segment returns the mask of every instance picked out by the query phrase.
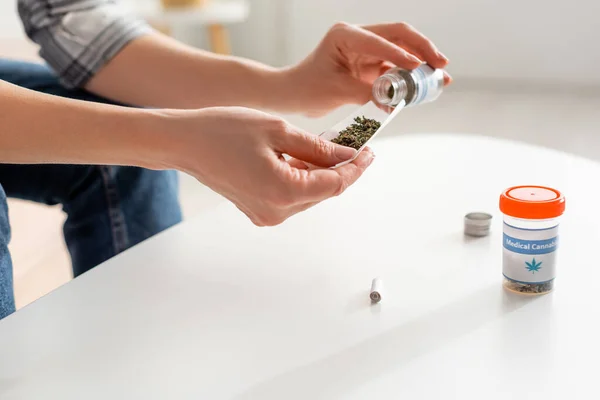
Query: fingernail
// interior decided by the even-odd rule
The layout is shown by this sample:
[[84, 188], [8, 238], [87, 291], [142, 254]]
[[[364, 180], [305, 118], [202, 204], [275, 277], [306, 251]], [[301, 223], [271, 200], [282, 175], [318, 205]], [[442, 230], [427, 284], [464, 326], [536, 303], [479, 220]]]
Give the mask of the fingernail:
[[445, 61], [448, 62], [449, 60], [444, 54], [438, 51], [437, 55]]
[[375, 155], [374, 153], [371, 153], [371, 156], [368, 162], [368, 166], [370, 166], [374, 160], [376, 156]]
[[363, 151], [365, 153], [363, 157], [359, 157], [356, 162], [361, 167], [365, 168], [369, 167], [372, 163], [375, 157], [374, 153], [371, 151], [365, 151], [367, 150]]
[[445, 73], [445, 83], [448, 84], [452, 83], [453, 81], [453, 79], [451, 75], [446, 72]]
[[339, 160], [340, 161], [346, 161], [353, 158], [356, 154], [356, 150], [350, 147], [340, 145], [336, 145], [335, 154], [335, 155]]

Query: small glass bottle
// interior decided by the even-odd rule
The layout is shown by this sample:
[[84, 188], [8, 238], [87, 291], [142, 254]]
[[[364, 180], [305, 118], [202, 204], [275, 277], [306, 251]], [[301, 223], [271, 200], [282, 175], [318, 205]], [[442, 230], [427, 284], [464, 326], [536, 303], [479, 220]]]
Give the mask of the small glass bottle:
[[500, 209], [504, 216], [503, 239], [503, 284], [506, 289], [517, 293], [536, 295], [550, 292], [554, 287], [554, 282], [556, 271], [556, 258], [558, 246], [558, 234], [559, 220], [565, 209], [565, 198], [558, 190], [539, 186], [515, 186], [504, 191], [500, 197]]
[[436, 69], [424, 64], [413, 70], [407, 70], [395, 67], [389, 70], [384, 74], [377, 78], [373, 84], [372, 91], [375, 101], [384, 106], [395, 107], [404, 100], [404, 106], [408, 107], [424, 103], [431, 102], [437, 99], [443, 91], [444, 83], [444, 74], [442, 69]]

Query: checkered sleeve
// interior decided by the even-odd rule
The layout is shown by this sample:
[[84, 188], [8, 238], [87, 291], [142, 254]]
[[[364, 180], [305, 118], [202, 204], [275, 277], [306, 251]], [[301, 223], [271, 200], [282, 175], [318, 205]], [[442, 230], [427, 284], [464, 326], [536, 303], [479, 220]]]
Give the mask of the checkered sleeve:
[[40, 46], [40, 55], [58, 75], [62, 84], [69, 88], [81, 87], [128, 43], [132, 40], [152, 30], [143, 20], [138, 18], [114, 0], [18, 0], [18, 10], [27, 35]]

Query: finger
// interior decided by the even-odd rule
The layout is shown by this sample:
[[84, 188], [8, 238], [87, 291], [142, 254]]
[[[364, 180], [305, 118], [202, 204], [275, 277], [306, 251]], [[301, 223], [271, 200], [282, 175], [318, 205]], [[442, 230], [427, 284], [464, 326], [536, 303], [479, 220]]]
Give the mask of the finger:
[[345, 85], [343, 85], [343, 91], [347, 96], [348, 102], [353, 104], [362, 105], [369, 101], [373, 100], [372, 87], [372, 82], [366, 82], [362, 80], [349, 77]]
[[447, 65], [449, 61], [447, 57], [439, 51], [432, 41], [409, 24], [403, 23], [395, 23], [391, 24], [385, 24], [365, 26], [364, 29], [382, 37], [391, 42], [411, 52], [416, 55], [428, 64], [435, 68], [443, 68]]
[[432, 41], [409, 24], [403, 23], [396, 23], [392, 24], [384, 24], [368, 26], [363, 28], [383, 37], [391, 42], [396, 44], [410, 51], [435, 68], [442, 68], [446, 66], [449, 61], [447, 57], [439, 51]]
[[317, 169], [305, 171], [300, 181], [292, 182], [292, 190], [298, 193], [301, 198], [308, 202], [321, 201], [334, 196], [340, 195], [359, 178], [374, 159], [374, 155], [370, 149], [364, 149], [354, 161], [350, 163], [335, 169]]
[[[366, 81], [361, 79], [349, 78], [347, 83], [343, 87], [347, 90], [349, 99], [350, 97], [353, 103], [362, 105], [366, 102], [374, 100], [372, 90], [373, 80]], [[391, 69], [395, 67], [395, 65], [387, 61], [382, 61], [379, 67], [379, 72], [377, 76], [383, 75]]]
[[296, 130], [290, 130], [292, 131], [284, 135], [279, 135], [277, 138], [278, 143], [275, 144], [275, 150], [289, 155], [301, 161], [322, 167], [330, 167], [353, 158], [356, 154], [356, 150], [352, 148], [336, 144], [322, 139], [317, 136]]
[[408, 52], [404, 49], [387, 40], [383, 37], [371, 31], [347, 24], [340, 24], [334, 34], [338, 35], [337, 43], [342, 46], [350, 52], [360, 54], [368, 55], [379, 59], [383, 61], [389, 61], [396, 65], [406, 69], [413, 69], [422, 64], [421, 60]]
[[[349, 77], [347, 82], [342, 87], [350, 103], [363, 105], [365, 103], [372, 100], [379, 108], [388, 113], [390, 113], [393, 109], [387, 106], [383, 106], [376, 101], [373, 96], [373, 80], [367, 81], [360, 79]], [[395, 65], [389, 62], [383, 61], [379, 67], [379, 72], [377, 76], [383, 75], [391, 69], [395, 67]]]
[[379, 75], [383, 75], [385, 73], [389, 70], [395, 67], [396, 66], [388, 62], [382, 62], [380, 67], [379, 70]]
[[309, 167], [307, 164], [300, 160], [293, 158], [289, 160], [288, 159], [288, 164], [294, 168], [305, 170], [309, 169]]
[[390, 114], [394, 111], [395, 107], [384, 105], [380, 103], [376, 100], [373, 97], [373, 102], [376, 106], [378, 108], [388, 114]]
[[444, 84], [445, 86], [448, 85], [453, 82], [453, 79], [450, 74], [445, 71], [444, 72]]

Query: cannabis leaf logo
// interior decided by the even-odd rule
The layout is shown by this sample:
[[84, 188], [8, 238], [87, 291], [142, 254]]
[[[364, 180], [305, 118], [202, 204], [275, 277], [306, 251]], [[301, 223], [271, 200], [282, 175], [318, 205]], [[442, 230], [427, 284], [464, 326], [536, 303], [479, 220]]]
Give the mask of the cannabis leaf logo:
[[542, 262], [536, 262], [535, 258], [532, 258], [534, 259], [530, 262], [525, 262], [527, 270], [533, 273], [533, 274], [541, 269], [541, 266]]

